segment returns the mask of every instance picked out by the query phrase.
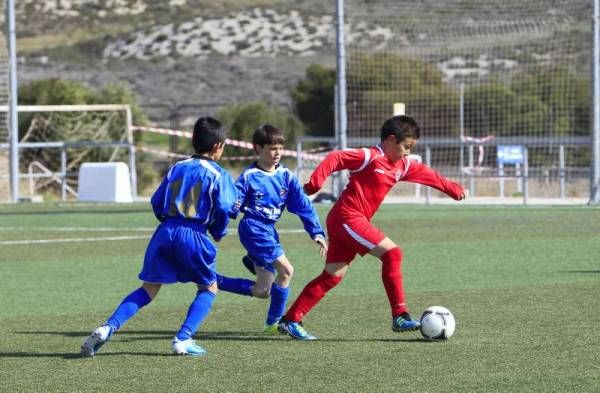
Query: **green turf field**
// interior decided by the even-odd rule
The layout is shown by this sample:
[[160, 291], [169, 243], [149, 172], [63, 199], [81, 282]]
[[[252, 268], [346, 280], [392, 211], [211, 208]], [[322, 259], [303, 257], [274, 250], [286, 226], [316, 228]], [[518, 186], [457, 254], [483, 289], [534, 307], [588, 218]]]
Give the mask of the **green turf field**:
[[[221, 392], [600, 392], [600, 209], [585, 207], [555, 207], [551, 208], [383, 205], [374, 222], [403, 247], [405, 288], [414, 316], [430, 305], [444, 305], [454, 312], [458, 325], [455, 336], [446, 342], [425, 342], [418, 332], [399, 334], [391, 332], [388, 304], [379, 276], [379, 261], [371, 257], [355, 260], [345, 280], [304, 320], [308, 330], [321, 339], [312, 343], [261, 334], [266, 301], [219, 293], [213, 311], [196, 337], [210, 353], [201, 359], [171, 356], [170, 343], [195, 293], [193, 285], [164, 286], [155, 302], [140, 312], [92, 360], [78, 357], [80, 343], [139, 282], [136, 278], [146, 245], [156, 221], [147, 204], [121, 206], [103, 205], [0, 205], [0, 392], [157, 392], [172, 391]], [[316, 248], [303, 233], [281, 233], [288, 257], [296, 267], [292, 298], [323, 268]], [[235, 234], [222, 241], [218, 263], [223, 274], [248, 276], [241, 265], [242, 249]], [[291, 230], [301, 228], [298, 218], [286, 214], [278, 228]], [[318, 207], [324, 219], [328, 206]]]

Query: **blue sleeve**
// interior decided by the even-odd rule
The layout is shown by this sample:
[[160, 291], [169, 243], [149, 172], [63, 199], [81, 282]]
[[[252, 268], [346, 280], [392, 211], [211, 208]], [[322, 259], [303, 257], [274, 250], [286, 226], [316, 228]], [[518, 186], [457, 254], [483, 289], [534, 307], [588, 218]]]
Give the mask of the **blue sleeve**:
[[298, 215], [302, 222], [307, 233], [310, 235], [311, 239], [318, 235], [326, 236], [320, 224], [319, 218], [312, 203], [304, 192], [296, 176], [290, 175], [288, 196], [287, 201], [287, 207], [290, 212]]
[[229, 174], [224, 172], [216, 182], [213, 192], [212, 197], [215, 205], [214, 208], [213, 218], [208, 229], [213, 238], [218, 241], [227, 234], [227, 226], [229, 222], [229, 215], [231, 212], [237, 196], [236, 193], [236, 189], [233, 180]]
[[163, 214], [164, 206], [164, 201], [166, 192], [166, 188], [169, 182], [166, 175], [157, 189], [154, 193], [151, 198], [151, 203], [154, 214], [159, 221], [164, 221], [165, 217]]
[[245, 202], [245, 198], [247, 190], [247, 180], [243, 172], [238, 178], [235, 183], [236, 195], [236, 200], [234, 205], [240, 205], [237, 207], [233, 206], [230, 214], [230, 218], [236, 219], [240, 212], [243, 212]]

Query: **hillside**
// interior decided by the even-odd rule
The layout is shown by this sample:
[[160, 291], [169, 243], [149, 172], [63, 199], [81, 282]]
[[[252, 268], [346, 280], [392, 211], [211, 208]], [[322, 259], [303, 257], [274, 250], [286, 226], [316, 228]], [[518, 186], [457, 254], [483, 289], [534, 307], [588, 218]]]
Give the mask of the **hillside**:
[[[23, 83], [40, 78], [55, 77], [79, 80], [92, 85], [120, 82], [130, 86], [155, 118], [166, 118], [166, 110], [156, 105], [186, 105], [191, 117], [200, 112], [211, 112], [223, 105], [263, 99], [277, 105], [291, 105], [289, 93], [311, 63], [334, 66], [334, 22], [335, 1], [299, 0], [228, 0], [216, 2], [207, 0], [22, 0], [17, 3], [19, 59], [19, 82]], [[541, 14], [548, 25], [570, 23], [589, 10], [588, 0], [518, 1], [449, 0], [442, 3], [428, 0], [393, 1], [354, 0], [346, 3], [348, 44], [372, 49], [392, 45], [404, 45], [408, 48], [428, 40], [443, 40], [447, 23], [470, 24], [486, 19], [499, 26], [498, 38], [512, 28], [525, 26]], [[449, 58], [439, 60], [438, 68], [450, 78], [470, 72], [479, 73], [486, 67], [515, 67], [512, 59], [475, 59]], [[379, 20], [364, 18], [357, 22], [351, 17], [358, 14], [381, 15]], [[422, 24], [423, 17], [435, 22], [444, 16], [444, 23]], [[462, 11], [468, 8], [477, 10], [474, 15]], [[399, 32], [397, 26], [403, 24], [407, 27]]]

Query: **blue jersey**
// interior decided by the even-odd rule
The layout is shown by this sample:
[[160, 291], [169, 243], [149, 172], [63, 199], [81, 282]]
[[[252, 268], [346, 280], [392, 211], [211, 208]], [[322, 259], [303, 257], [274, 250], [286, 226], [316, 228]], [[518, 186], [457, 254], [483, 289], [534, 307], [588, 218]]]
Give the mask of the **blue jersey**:
[[317, 235], [324, 235], [318, 216], [312, 204], [303, 190], [296, 176], [287, 168], [279, 164], [273, 172], [268, 172], [261, 169], [254, 163], [241, 174], [235, 184], [238, 194], [238, 200], [241, 204], [240, 209], [245, 214], [245, 218], [251, 218], [266, 223], [273, 224], [278, 221], [286, 207], [290, 212], [299, 216], [307, 233], [313, 238]]
[[161, 221], [170, 218], [189, 220], [206, 228], [215, 240], [220, 240], [226, 233], [229, 220], [228, 216], [236, 199], [236, 192], [232, 177], [214, 161], [200, 156], [195, 155], [190, 158], [179, 162], [173, 165], [152, 197], [151, 202], [155, 216]]

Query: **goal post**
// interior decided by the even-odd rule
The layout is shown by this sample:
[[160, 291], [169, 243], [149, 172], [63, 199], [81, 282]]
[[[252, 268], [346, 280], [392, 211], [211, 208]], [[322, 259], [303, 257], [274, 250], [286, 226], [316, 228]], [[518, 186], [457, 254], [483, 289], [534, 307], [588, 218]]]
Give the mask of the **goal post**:
[[[73, 169], [67, 165], [67, 151], [77, 151], [71, 163], [72, 168], [82, 163], [86, 156], [86, 152], [102, 149], [112, 149], [110, 154], [93, 154], [96, 159], [105, 159], [111, 161], [119, 156], [118, 149], [127, 149], [130, 182], [133, 199], [137, 198], [137, 183], [136, 150], [133, 133], [132, 112], [129, 105], [115, 104], [103, 104], [101, 105], [22, 105], [17, 107], [18, 113], [29, 115], [30, 122], [24, 140], [20, 140], [17, 145], [18, 150], [25, 152], [29, 149], [45, 149], [39, 151], [48, 157], [55, 157], [57, 153], [50, 153], [50, 150], [59, 151], [60, 157], [60, 169], [49, 170], [45, 168], [45, 174], [17, 174], [17, 183], [20, 178], [44, 177], [61, 178], [61, 191], [62, 199], [66, 199], [67, 181], [67, 171]], [[9, 143], [0, 143], [0, 151], [7, 150], [11, 147]], [[5, 105], [0, 105], [0, 114], [7, 113], [9, 107]], [[57, 140], [53, 136], [57, 130], [61, 131], [61, 138]], [[22, 165], [25, 158], [21, 157], [18, 164]], [[46, 163], [37, 163], [37, 166], [45, 167]], [[28, 140], [32, 135], [36, 136], [33, 141]]]

